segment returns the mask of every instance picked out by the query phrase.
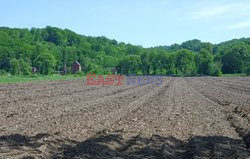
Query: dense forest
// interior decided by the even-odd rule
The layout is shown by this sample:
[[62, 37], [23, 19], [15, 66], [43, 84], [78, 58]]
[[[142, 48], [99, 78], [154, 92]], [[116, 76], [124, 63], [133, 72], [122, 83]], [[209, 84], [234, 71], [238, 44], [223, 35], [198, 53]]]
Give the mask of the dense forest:
[[24, 29], [1, 27], [0, 30], [0, 74], [10, 73], [14, 75], [31, 75], [31, 67], [36, 67], [39, 74], [48, 74], [59, 73], [67, 67], [67, 73], [70, 73], [70, 67], [74, 61], [78, 61], [82, 65], [83, 73], [111, 74], [110, 68], [116, 68], [119, 74], [133, 74], [156, 75], [177, 75], [184, 76], [207, 75], [219, 76], [222, 73], [241, 73], [250, 72], [250, 38], [236, 39], [218, 44], [213, 44], [206, 42], [202, 42], [199, 40], [191, 40], [178, 44], [174, 44], [170, 46], [162, 46], [151, 48], [145, 48], [109, 39], [105, 37], [91, 37], [77, 34], [67, 29], [63, 30], [58, 28], [48, 26], [42, 29], [38, 28]]

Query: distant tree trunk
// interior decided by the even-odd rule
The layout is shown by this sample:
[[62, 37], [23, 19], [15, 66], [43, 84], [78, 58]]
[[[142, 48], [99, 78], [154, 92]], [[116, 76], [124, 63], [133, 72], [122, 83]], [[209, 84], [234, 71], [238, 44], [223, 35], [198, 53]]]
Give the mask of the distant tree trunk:
[[64, 52], [64, 56], [63, 54], [64, 61], [64, 65], [63, 74], [67, 74], [67, 55], [65, 51]]

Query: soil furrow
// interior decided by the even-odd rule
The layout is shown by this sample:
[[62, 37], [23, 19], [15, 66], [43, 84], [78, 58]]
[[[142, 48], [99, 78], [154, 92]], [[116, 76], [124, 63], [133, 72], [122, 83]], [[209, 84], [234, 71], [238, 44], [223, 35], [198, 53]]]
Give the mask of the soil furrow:
[[240, 158], [244, 159], [250, 157], [250, 114], [249, 77], [229, 78], [205, 77], [189, 77], [185, 78], [163, 77], [163, 85], [153, 85], [133, 86], [129, 85], [115, 86], [86, 86], [83, 80], [14, 84], [0, 85], [0, 158], [107, 158], [206, 158]]

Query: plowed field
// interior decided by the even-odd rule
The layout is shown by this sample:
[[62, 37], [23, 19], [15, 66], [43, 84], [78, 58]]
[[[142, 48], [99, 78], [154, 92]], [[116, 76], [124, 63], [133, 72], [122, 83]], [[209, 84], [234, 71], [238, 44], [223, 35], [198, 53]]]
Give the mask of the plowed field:
[[164, 77], [163, 85], [156, 86], [152, 85], [134, 86], [129, 85], [117, 86], [87, 86], [84, 80], [60, 81], [35, 83], [5, 84], [0, 85], [0, 158], [126, 158], [250, 158], [250, 77], [226, 77], [222, 78], [210, 77], [184, 78]]

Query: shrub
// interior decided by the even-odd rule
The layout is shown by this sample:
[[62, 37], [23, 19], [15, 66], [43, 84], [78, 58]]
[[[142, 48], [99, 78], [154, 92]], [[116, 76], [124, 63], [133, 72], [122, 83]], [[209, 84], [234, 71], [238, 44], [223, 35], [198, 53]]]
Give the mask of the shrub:
[[103, 73], [105, 75], [112, 75], [112, 72], [109, 70], [104, 70]]
[[19, 59], [20, 71], [21, 71], [23, 75], [30, 75], [31, 73], [31, 68], [28, 63], [26, 63], [22, 58], [20, 61]]
[[1, 71], [0, 69], [0, 75], [7, 75], [7, 72], [6, 71], [2, 69]]
[[78, 71], [75, 75], [76, 76], [84, 76], [86, 74], [82, 71]]
[[219, 65], [220, 64], [214, 64], [216, 63], [210, 65], [210, 71], [209, 71], [211, 76], [221, 76], [222, 75], [221, 68]]
[[247, 76], [250, 76], [250, 65], [245, 68], [245, 72]]
[[19, 75], [20, 71], [20, 67], [19, 62], [17, 59], [11, 59], [10, 62], [10, 71], [12, 75]]

